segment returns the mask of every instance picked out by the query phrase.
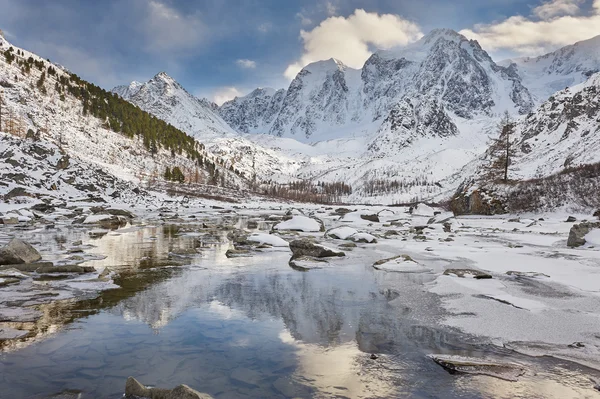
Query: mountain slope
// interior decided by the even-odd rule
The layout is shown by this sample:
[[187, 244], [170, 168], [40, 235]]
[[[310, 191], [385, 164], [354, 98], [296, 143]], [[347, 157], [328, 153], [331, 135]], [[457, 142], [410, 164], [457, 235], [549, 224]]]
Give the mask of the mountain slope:
[[600, 206], [600, 115], [600, 73], [596, 73], [583, 83], [555, 93], [534, 112], [516, 122], [511, 136], [512, 148], [509, 166], [509, 184], [493, 181], [487, 176], [494, 159], [493, 153], [488, 151], [480, 158], [469, 164], [450, 179], [461, 184], [454, 201], [457, 212], [465, 213], [489, 213], [507, 211], [532, 211], [548, 208], [579, 206], [584, 209]]
[[112, 91], [128, 101], [135, 104], [142, 109], [169, 123], [181, 130], [200, 140], [207, 138], [220, 137], [233, 134], [232, 129], [211, 109], [211, 105], [206, 99], [199, 99], [189, 93], [177, 82], [164, 72], [160, 72], [146, 83], [132, 82], [129, 86], [117, 86]]
[[194, 177], [197, 181], [209, 181], [217, 171], [226, 183], [234, 187], [243, 187], [248, 183], [233, 170], [222, 166], [223, 161], [206, 152], [202, 144], [175, 128], [94, 85], [85, 81], [61, 67], [8, 43], [4, 38], [0, 37], [0, 83], [3, 93], [3, 114], [2, 129], [14, 136], [24, 139], [26, 135], [32, 140], [54, 143], [73, 159], [92, 168], [99, 168], [116, 177], [139, 184], [141, 180], [161, 179], [167, 167], [179, 167], [188, 178]]
[[[478, 44], [451, 30], [442, 29], [433, 31], [417, 42], [400, 49], [376, 52], [366, 62], [361, 70], [351, 69], [335, 59], [317, 62], [306, 66], [290, 84], [281, 103], [274, 101], [272, 107], [265, 109], [266, 100], [256, 104], [244, 99], [237, 99], [223, 104], [218, 111], [235, 130], [246, 132], [266, 133], [282, 137], [292, 137], [301, 141], [314, 142], [344, 137], [373, 134], [395, 106], [406, 98], [420, 97], [437, 102], [442, 108], [458, 117], [469, 120], [481, 116], [492, 117], [506, 110], [515, 114], [524, 114], [531, 110], [533, 102], [528, 91], [522, 84], [519, 76], [511, 69], [498, 66]], [[246, 128], [249, 119], [254, 129]]]
[[270, 130], [270, 127], [279, 113], [284, 98], [286, 93], [284, 89], [277, 90], [265, 88], [258, 88], [245, 96], [236, 98], [223, 104], [218, 110], [219, 115], [231, 126], [236, 126], [237, 130], [242, 133], [263, 133]]
[[534, 96], [538, 103], [545, 101], [554, 93], [585, 81], [593, 74], [600, 71], [600, 35], [596, 37], [567, 46], [553, 52], [537, 57], [526, 57], [504, 61], [500, 64], [508, 66], [521, 76], [523, 83]]
[[[236, 133], [218, 114], [213, 111], [212, 103], [204, 99], [199, 99], [188, 92], [176, 81], [164, 72], [160, 72], [146, 83], [133, 82], [127, 86], [117, 86], [112, 91], [143, 110], [187, 133], [190, 136], [201, 140], [208, 154], [221, 160], [221, 165], [228, 169], [233, 168], [248, 179], [287, 181], [291, 180], [299, 166], [296, 160], [272, 150], [257, 145]], [[257, 90], [254, 98], [259, 98], [269, 92], [266, 90]]]

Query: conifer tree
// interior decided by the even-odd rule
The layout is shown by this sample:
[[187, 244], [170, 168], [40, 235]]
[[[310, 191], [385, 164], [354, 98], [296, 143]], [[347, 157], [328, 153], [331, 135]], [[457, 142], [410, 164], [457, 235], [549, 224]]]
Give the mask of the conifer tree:
[[509, 167], [514, 154], [513, 143], [511, 141], [515, 126], [508, 112], [505, 112], [499, 124], [498, 129], [499, 132], [498, 137], [492, 139], [492, 140], [487, 153], [489, 161], [487, 166], [489, 179], [495, 181], [499, 180], [505, 183], [508, 182], [509, 171]]

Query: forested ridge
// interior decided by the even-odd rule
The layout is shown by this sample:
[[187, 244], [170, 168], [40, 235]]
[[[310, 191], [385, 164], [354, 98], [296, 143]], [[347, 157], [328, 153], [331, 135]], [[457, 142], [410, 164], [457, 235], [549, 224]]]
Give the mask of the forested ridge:
[[[69, 71], [55, 67], [52, 63], [31, 56], [27, 57], [22, 51], [10, 47], [2, 53], [7, 63], [18, 65], [22, 75], [29, 76], [33, 69], [37, 69], [39, 74], [35, 86], [31, 85], [31, 89], [36, 89], [44, 95], [48, 94], [48, 90], [54, 89], [61, 101], [66, 101], [66, 95], [81, 101], [83, 115], [90, 115], [99, 119], [105, 128], [120, 134], [131, 139], [139, 139], [143, 142], [144, 146], [152, 155], [156, 154], [162, 149], [168, 151], [173, 155], [183, 155], [195, 163], [197, 167], [205, 169], [209, 174], [209, 183], [218, 184], [223, 182], [223, 173], [219, 177], [217, 165], [225, 165], [220, 159], [212, 159], [206, 156], [204, 145], [170, 124], [144, 111], [135, 105], [123, 99], [119, 96], [81, 78], [77, 75]], [[244, 175], [232, 166], [228, 170], [240, 176]], [[183, 180], [180, 175], [177, 181]]]

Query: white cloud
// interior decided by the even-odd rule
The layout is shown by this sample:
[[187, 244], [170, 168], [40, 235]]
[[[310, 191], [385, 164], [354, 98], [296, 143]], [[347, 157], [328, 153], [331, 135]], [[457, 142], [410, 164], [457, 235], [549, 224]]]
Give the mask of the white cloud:
[[302, 12], [300, 12], [296, 14], [296, 18], [298, 18], [299, 19], [301, 24], [304, 26], [312, 25], [313, 21]]
[[302, 68], [312, 62], [331, 58], [335, 58], [352, 67], [357, 68], [361, 67], [371, 54], [368, 46], [373, 46], [385, 49], [400, 45], [406, 45], [422, 36], [419, 26], [412, 22], [404, 19], [397, 15], [370, 13], [358, 8], [353, 14], [347, 17], [330, 17], [323, 21], [311, 31], [301, 31], [300, 36], [304, 44], [304, 52], [299, 60], [288, 66], [284, 74], [289, 79], [293, 79]]
[[143, 1], [144, 12], [139, 29], [145, 36], [147, 40], [146, 50], [153, 52], [164, 51], [174, 51], [191, 49], [197, 46], [201, 41], [206, 31], [206, 27], [197, 14], [184, 15], [180, 13], [175, 9], [158, 0]]
[[333, 16], [336, 15], [337, 11], [337, 5], [335, 4], [331, 1], [327, 1], [325, 4], [325, 6], [327, 13], [329, 16]]
[[524, 55], [535, 55], [599, 35], [600, 35], [600, 0], [594, 0], [592, 8], [589, 15], [568, 15], [581, 12], [577, 1], [564, 1], [556, 0], [542, 4], [533, 11], [539, 18], [534, 19], [521, 16], [513, 16], [497, 23], [475, 25], [474, 29], [466, 29], [459, 32], [470, 38], [477, 40], [487, 51], [494, 51], [502, 49], [512, 50]]
[[534, 8], [533, 11], [534, 15], [544, 20], [552, 18], [552, 17], [568, 15], [577, 15], [580, 11], [580, 7], [586, 0], [551, 0], [545, 2], [539, 6]]
[[244, 69], [252, 69], [256, 68], [256, 64], [257, 65], [255, 61], [247, 59], [238, 59], [236, 62], [236, 64], [240, 67]]
[[225, 102], [233, 99], [242, 95], [242, 94], [237, 88], [233, 87], [222, 87], [213, 93], [212, 99], [217, 105], [221, 105]]
[[257, 27], [258, 31], [262, 33], [266, 33], [271, 30], [272, 26], [272, 24], [267, 22], [261, 24]]

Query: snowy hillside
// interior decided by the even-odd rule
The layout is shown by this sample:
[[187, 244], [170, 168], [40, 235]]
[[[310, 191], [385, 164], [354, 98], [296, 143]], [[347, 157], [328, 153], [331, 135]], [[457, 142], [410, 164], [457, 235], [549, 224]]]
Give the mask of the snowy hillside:
[[[211, 103], [205, 99], [199, 99], [188, 92], [177, 82], [165, 72], [161, 72], [145, 83], [133, 82], [127, 86], [117, 86], [112, 91], [143, 110], [172, 125], [201, 141], [209, 154], [222, 160], [226, 168], [233, 167], [249, 179], [256, 175], [259, 180], [289, 181], [299, 166], [300, 161], [258, 145], [238, 134], [214, 111]], [[263, 90], [257, 90], [256, 97]]]
[[514, 65], [509, 69], [513, 69], [521, 78], [524, 84], [534, 96], [537, 102], [540, 103], [548, 99], [553, 93], [583, 82], [595, 73], [600, 71], [600, 35], [596, 37], [567, 46], [553, 52], [537, 57], [516, 58], [499, 63], [506, 66]]
[[556, 93], [540, 106], [538, 110], [519, 122], [516, 129], [517, 134], [516, 159], [514, 171], [514, 178], [523, 179], [529, 179], [541, 176], [546, 176], [560, 171], [565, 168], [600, 162], [600, 73], [595, 73], [590, 79], [583, 83]]
[[137, 105], [142, 109], [166, 121], [181, 130], [186, 132], [201, 141], [207, 138], [220, 137], [233, 134], [232, 129], [211, 109], [211, 105], [206, 99], [199, 99], [190, 94], [177, 82], [164, 72], [160, 72], [146, 83], [133, 82], [129, 85], [115, 87], [112, 91], [127, 100]]
[[[214, 170], [218, 170], [228, 185], [235, 187], [244, 186], [247, 182], [236, 173], [221, 165], [223, 161], [206, 152], [201, 145], [181, 132], [164, 125], [163, 136], [153, 135], [152, 130], [162, 129], [158, 123], [152, 122], [149, 115], [136, 111], [131, 116], [137, 118], [135, 124], [126, 125], [104, 109], [93, 108], [96, 103], [107, 106], [107, 97], [100, 101], [97, 96], [111, 96], [97, 87], [87, 83], [68, 71], [33, 54], [12, 45], [0, 36], [0, 83], [2, 87], [3, 107], [2, 130], [22, 139], [32, 136], [31, 140], [52, 143], [58, 146], [70, 157], [81, 160], [92, 168], [99, 168], [117, 178], [137, 182], [161, 179], [167, 167], [179, 167], [189, 179], [193, 176], [200, 181], [209, 181]], [[174, 140], [169, 145], [166, 140]]]

